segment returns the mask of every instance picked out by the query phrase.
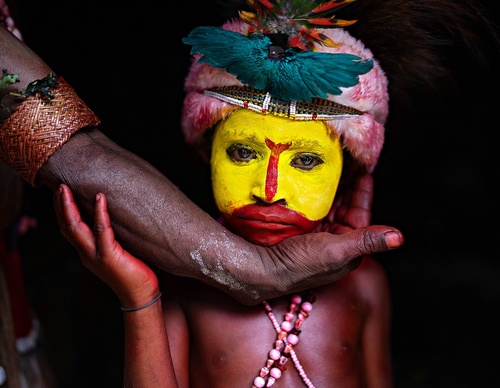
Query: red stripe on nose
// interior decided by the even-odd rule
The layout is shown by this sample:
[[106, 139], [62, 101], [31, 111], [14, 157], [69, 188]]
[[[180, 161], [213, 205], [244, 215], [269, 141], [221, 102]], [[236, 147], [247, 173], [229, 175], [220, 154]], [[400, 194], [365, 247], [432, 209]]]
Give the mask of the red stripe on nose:
[[268, 165], [266, 177], [266, 184], [265, 189], [266, 201], [270, 202], [276, 194], [278, 186], [278, 165], [280, 154], [291, 146], [293, 142], [289, 142], [285, 144], [280, 143], [276, 144], [271, 140], [266, 138], [265, 142], [266, 142], [267, 147], [271, 150], [271, 154]]

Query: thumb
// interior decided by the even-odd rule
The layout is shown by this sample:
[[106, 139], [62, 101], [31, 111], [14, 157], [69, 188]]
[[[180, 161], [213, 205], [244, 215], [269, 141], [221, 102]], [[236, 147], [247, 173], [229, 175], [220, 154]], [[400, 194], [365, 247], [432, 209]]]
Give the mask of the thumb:
[[327, 249], [332, 250], [333, 257], [343, 257], [349, 260], [360, 256], [393, 250], [402, 246], [404, 242], [404, 237], [401, 231], [392, 227], [377, 225], [356, 229], [341, 235], [336, 236], [335, 243], [327, 244]]
[[279, 289], [289, 292], [301, 291], [312, 287], [316, 287], [334, 282], [340, 279], [359, 265], [362, 256], [392, 250], [401, 246], [404, 241], [402, 233], [397, 229], [386, 226], [371, 226], [350, 231], [341, 235], [336, 235], [324, 232], [310, 233], [299, 236], [291, 237], [274, 246], [267, 248], [268, 256], [261, 256], [265, 258], [267, 257], [271, 260], [263, 260], [267, 270], [275, 273], [275, 279], [279, 279]]

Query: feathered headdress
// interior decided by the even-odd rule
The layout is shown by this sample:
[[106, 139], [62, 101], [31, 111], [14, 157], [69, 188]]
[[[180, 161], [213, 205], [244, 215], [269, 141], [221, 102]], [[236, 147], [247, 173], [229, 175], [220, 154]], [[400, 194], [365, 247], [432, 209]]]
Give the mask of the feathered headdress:
[[316, 51], [315, 45], [337, 48], [342, 46], [317, 29], [317, 27], [335, 28], [352, 24], [354, 21], [339, 20], [334, 17], [321, 17], [351, 1], [332, 0], [318, 5], [310, 0], [280, 1], [259, 0], [248, 2], [255, 8], [256, 12], [239, 11], [240, 19], [247, 24], [245, 34], [229, 29], [213, 27], [199, 27], [193, 30], [183, 42], [192, 46], [191, 54], [201, 54], [198, 63], [207, 63], [213, 67], [222, 69], [235, 76], [241, 83], [260, 90], [266, 90], [274, 97], [285, 100], [310, 102], [315, 97], [328, 98], [328, 94], [337, 95], [342, 93], [340, 87], [351, 87], [357, 85], [359, 75], [364, 74], [372, 69], [373, 62], [349, 53], [332, 53]]
[[[184, 102], [182, 125], [186, 140], [191, 144], [202, 145], [204, 132], [237, 108], [243, 107], [266, 113], [272, 113], [296, 119], [320, 119], [341, 137], [344, 146], [357, 161], [372, 171], [377, 162], [384, 139], [384, 129], [389, 107], [388, 95], [400, 99], [412, 93], [414, 86], [431, 85], [447, 74], [442, 48], [462, 38], [472, 48], [479, 46], [477, 28], [486, 26], [478, 9], [470, 5], [473, 1], [433, 0], [387, 0], [382, 2], [371, 0], [348, 1], [278, 0], [248, 0], [244, 8], [240, 2], [225, 0], [225, 7], [229, 10], [231, 3], [239, 3], [239, 19], [231, 19], [220, 27], [198, 27], [183, 41], [191, 46], [194, 60], [185, 82], [186, 97]], [[343, 19], [336, 18], [335, 13], [341, 9]]]

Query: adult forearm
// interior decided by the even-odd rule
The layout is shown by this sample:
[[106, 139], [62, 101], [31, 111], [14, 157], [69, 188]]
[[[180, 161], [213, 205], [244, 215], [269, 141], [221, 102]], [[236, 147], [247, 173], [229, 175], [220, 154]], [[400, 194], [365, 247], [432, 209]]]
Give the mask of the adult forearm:
[[[246, 299], [254, 292], [247, 289], [240, 273], [253, 272], [261, 279], [264, 274], [263, 267], [253, 247], [230, 234], [207, 214], [190, 201], [171, 182], [148, 163], [120, 147], [94, 128], [86, 128], [55, 147], [55, 153], [47, 155], [46, 160], [36, 175], [36, 184], [49, 187], [54, 191], [59, 183], [67, 183], [77, 198], [84, 214], [90, 215], [95, 195], [100, 190], [109, 197], [109, 205], [118, 238], [133, 254], [157, 265], [167, 271], [177, 275], [194, 277]], [[26, 88], [29, 83], [47, 76], [52, 70], [41, 58], [7, 30], [0, 26], [0, 68], [19, 75], [19, 81], [3, 91], [15, 91]], [[9, 123], [3, 120], [11, 113], [18, 116], [22, 99], [12, 98], [4, 94], [2, 101], [6, 109], [2, 109], [2, 158], [8, 159], [9, 164], [19, 172], [18, 166], [31, 161], [38, 154], [29, 149], [35, 146], [34, 136], [27, 136], [12, 147]], [[218, 252], [221, 246], [227, 247], [227, 254], [219, 259]], [[56, 132], [60, 123], [56, 117], [53, 122]]]
[[150, 164], [122, 148], [97, 130], [80, 130], [48, 160], [39, 172], [37, 182], [54, 190], [61, 183], [66, 183], [72, 190], [84, 214], [91, 215], [96, 193], [102, 192], [106, 194], [113, 227], [118, 240], [134, 255], [172, 274], [195, 278], [221, 289], [244, 304], [256, 304], [264, 299], [336, 281], [353, 269], [360, 262], [354, 259], [367, 253], [383, 251], [399, 247], [403, 242], [401, 234], [393, 228], [382, 226], [374, 226], [341, 235], [332, 235], [328, 233], [316, 233], [290, 238], [276, 246], [266, 248], [250, 244], [227, 230], [191, 201], [174, 185]]
[[94, 199], [97, 191], [106, 194], [113, 225], [117, 238], [127, 250], [136, 256], [156, 265], [167, 272], [182, 276], [194, 277], [219, 288], [239, 298], [258, 300], [267, 295], [267, 290], [262, 290], [265, 295], [256, 292], [261, 285], [251, 285], [253, 279], [247, 275], [251, 273], [257, 278], [265, 278], [265, 268], [255, 247], [237, 236], [230, 233], [190, 200], [174, 185], [152, 165], [117, 145], [98, 130], [80, 130], [44, 164], [37, 177], [37, 183], [55, 190], [60, 183], [66, 183], [72, 190], [82, 212], [88, 215], [92, 214]]
[[[266, 270], [255, 248], [238, 237], [229, 233], [207, 214], [190, 201], [180, 190], [148, 163], [120, 147], [93, 127], [74, 133], [55, 147], [53, 153], [47, 154], [46, 160], [36, 175], [36, 184], [49, 187], [53, 190], [61, 183], [67, 183], [74, 193], [84, 214], [90, 215], [96, 192], [101, 191], [108, 196], [111, 215], [118, 238], [133, 254], [175, 275], [194, 277], [215, 286], [246, 302], [256, 303], [268, 295], [267, 287], [261, 288], [261, 280], [254, 284], [254, 279], [265, 279]], [[7, 30], [0, 27], [0, 66], [9, 72], [19, 74], [19, 81], [7, 90], [23, 89], [32, 81], [46, 77], [51, 71], [50, 67], [30, 49]], [[22, 139], [22, 147], [13, 146], [5, 132], [11, 129], [8, 122], [4, 121], [2, 131], [4, 143], [9, 143], [8, 147], [4, 147], [2, 155], [13, 159], [8, 162], [19, 172], [17, 166], [32, 162], [37, 153], [29, 149], [36, 144], [32, 135]], [[21, 100], [6, 96], [2, 101], [7, 109], [3, 111], [19, 115]], [[53, 122], [56, 137], [61, 123], [56, 116]], [[272, 290], [276, 282], [271, 280]]]

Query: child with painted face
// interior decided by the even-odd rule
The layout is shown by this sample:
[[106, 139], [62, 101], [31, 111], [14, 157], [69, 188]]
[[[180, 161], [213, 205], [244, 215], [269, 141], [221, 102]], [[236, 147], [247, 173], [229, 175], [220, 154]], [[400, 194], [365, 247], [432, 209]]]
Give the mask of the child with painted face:
[[[213, 194], [224, 225], [247, 241], [270, 247], [286, 239], [321, 228], [323, 219], [329, 216], [343, 172], [351, 169], [372, 172], [383, 144], [384, 125], [388, 111], [387, 79], [368, 49], [342, 29], [315, 30], [305, 35], [303, 25], [284, 44], [282, 36], [252, 35], [264, 21], [243, 12], [239, 21], [230, 21], [221, 28], [201, 27], [190, 34], [184, 42], [193, 46], [194, 61], [187, 76], [182, 125], [186, 140], [206, 154], [211, 166]], [[240, 304], [223, 292], [198, 281], [162, 274], [161, 288], [156, 274], [145, 264], [125, 251], [114, 239], [103, 194], [97, 194], [93, 231], [82, 221], [68, 187], [61, 186], [55, 205], [60, 224], [74, 225], [72, 235], [67, 237], [77, 248], [83, 263], [114, 290], [123, 306], [125, 327], [125, 386], [142, 387], [303, 387], [392, 387], [389, 346], [390, 300], [386, 276], [380, 265], [372, 257], [364, 257], [358, 268], [332, 284], [265, 301], [260, 305], [250, 307]], [[236, 265], [243, 267], [250, 265], [239, 256]], [[322, 44], [312, 43], [306, 39], [320, 39]], [[214, 268], [204, 267], [208, 277]], [[206, 240], [206, 245], [216, 245], [217, 241]], [[277, 7], [289, 2], [272, 2]]]
[[[239, 34], [246, 26], [234, 21], [223, 26], [222, 31], [205, 28], [194, 30], [185, 41], [193, 46], [194, 61], [186, 80], [187, 95], [184, 103], [183, 128], [187, 140], [203, 152], [203, 146], [209, 144], [214, 197], [224, 224], [235, 233], [254, 243], [271, 246], [287, 238], [318, 229], [332, 207], [346, 161], [345, 171], [372, 171], [382, 148], [384, 125], [388, 110], [387, 80], [379, 65], [363, 45], [341, 29], [328, 30], [324, 36], [339, 45], [334, 47], [317, 46], [303, 58], [292, 50], [280, 54], [275, 37], [269, 37], [269, 56], [276, 55], [284, 60], [266, 74], [267, 62], [258, 57], [251, 61], [244, 60], [246, 43], [254, 50], [260, 35], [249, 43]], [[373, 258], [365, 257], [358, 268], [338, 282], [297, 295], [289, 295], [264, 302], [264, 307], [243, 308], [217, 291], [184, 282], [165, 281], [171, 292], [180, 295], [176, 304], [170, 297], [165, 300], [165, 317], [175, 369], [181, 385], [195, 387], [207, 386], [300, 387], [388, 387], [392, 386], [389, 348], [390, 318], [390, 301], [387, 280], [383, 270]], [[230, 40], [233, 48], [227, 46], [223, 56], [217, 56], [218, 33]], [[300, 71], [309, 66], [315, 66], [307, 76], [283, 78]], [[316, 79], [314, 89], [303, 85], [304, 79]], [[343, 92], [336, 95], [336, 82], [343, 83]], [[211, 140], [207, 135], [213, 125], [215, 129]], [[177, 322], [170, 317], [182, 316]]]
[[[226, 387], [243, 386], [264, 387], [272, 381], [276, 387], [391, 387], [389, 344], [390, 322], [390, 305], [387, 281], [380, 265], [372, 257], [365, 257], [358, 268], [336, 283], [300, 294], [281, 297], [252, 308], [242, 307], [222, 293], [197, 283], [165, 279], [169, 296], [164, 300], [164, 315], [176, 372], [182, 387]], [[294, 121], [272, 115], [264, 115], [240, 108], [217, 125], [213, 137], [211, 160], [212, 184], [216, 203], [228, 228], [248, 240], [261, 245], [274, 245], [286, 238], [315, 230], [330, 210], [342, 172], [343, 152], [338, 135], [318, 121]]]

